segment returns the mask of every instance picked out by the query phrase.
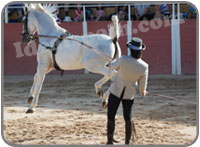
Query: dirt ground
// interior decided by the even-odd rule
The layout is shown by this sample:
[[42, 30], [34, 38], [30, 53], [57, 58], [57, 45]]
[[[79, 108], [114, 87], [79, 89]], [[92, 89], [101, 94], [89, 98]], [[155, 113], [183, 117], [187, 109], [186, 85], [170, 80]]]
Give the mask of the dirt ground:
[[[48, 75], [45, 80], [41, 93], [38, 106], [34, 114], [25, 114], [28, 107], [27, 100], [30, 88], [32, 84], [33, 76], [4, 76], [4, 88], [2, 96], [3, 108], [3, 132], [5, 140], [12, 144], [32, 145], [39, 144], [65, 145], [76, 144], [78, 145], [83, 144], [106, 144], [106, 123], [107, 119], [106, 114], [107, 111], [101, 109], [101, 100], [95, 95], [94, 84], [102, 76], [90, 74], [79, 75], [73, 74], [75, 75], [64, 75], [62, 78], [58, 75]], [[197, 120], [196, 116], [197, 110], [195, 105], [178, 102], [150, 95], [145, 98], [136, 97], [134, 107], [133, 119], [135, 123], [137, 133], [136, 140], [133, 144], [142, 145], [150, 144], [153, 145], [166, 144], [177, 145], [190, 144], [195, 140], [197, 132]], [[149, 75], [148, 91], [183, 99], [189, 101], [196, 102], [196, 77], [187, 75], [183, 76], [159, 75]], [[122, 112], [122, 107], [120, 106], [116, 119], [116, 128], [114, 137], [119, 143], [115, 144], [124, 144], [125, 135], [124, 134], [124, 122]], [[109, 82], [104, 87], [105, 90], [109, 85]]]

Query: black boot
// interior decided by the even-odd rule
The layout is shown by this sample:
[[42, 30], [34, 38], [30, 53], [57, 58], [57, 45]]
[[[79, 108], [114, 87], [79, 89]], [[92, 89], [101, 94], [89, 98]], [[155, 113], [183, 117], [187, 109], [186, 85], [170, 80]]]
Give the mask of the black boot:
[[130, 144], [130, 140], [132, 135], [132, 130], [133, 126], [132, 123], [133, 125], [132, 120], [128, 120], [126, 121], [125, 122], [125, 144]]
[[111, 120], [108, 120], [107, 125], [107, 144], [113, 144], [113, 138], [115, 127], [115, 121]]

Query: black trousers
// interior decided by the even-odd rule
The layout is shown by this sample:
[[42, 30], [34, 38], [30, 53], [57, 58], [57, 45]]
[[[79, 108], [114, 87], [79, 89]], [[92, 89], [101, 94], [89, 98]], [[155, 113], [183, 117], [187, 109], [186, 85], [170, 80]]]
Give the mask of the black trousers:
[[111, 93], [110, 93], [108, 101], [108, 109], [107, 114], [108, 120], [110, 120], [114, 121], [115, 119], [116, 114], [121, 101], [122, 101], [123, 111], [124, 120], [127, 121], [132, 120], [132, 112], [134, 100], [122, 100], [122, 98], [119, 98]]

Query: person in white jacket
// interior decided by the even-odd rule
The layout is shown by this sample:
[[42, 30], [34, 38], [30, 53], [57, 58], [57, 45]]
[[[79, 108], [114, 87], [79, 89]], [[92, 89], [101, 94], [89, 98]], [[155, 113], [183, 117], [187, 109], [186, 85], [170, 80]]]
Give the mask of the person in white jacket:
[[132, 115], [132, 110], [133, 106], [134, 98], [136, 95], [136, 88], [138, 87], [141, 96], [145, 96], [149, 93], [146, 90], [147, 86], [148, 74], [148, 64], [141, 59], [142, 55], [142, 51], [144, 51], [146, 47], [143, 43], [142, 39], [135, 37], [133, 37], [131, 42], [127, 42], [127, 46], [130, 50], [131, 54], [130, 56], [122, 56], [118, 59], [112, 62], [108, 65], [109, 69], [113, 70], [117, 70], [117, 74], [116, 74], [112, 83], [111, 84], [110, 89], [110, 93], [108, 101], [107, 124], [107, 144], [113, 144], [113, 138], [115, 127], [115, 118], [120, 102], [122, 101], [124, 119], [125, 121], [125, 144], [130, 144], [130, 140], [132, 135], [133, 124]]

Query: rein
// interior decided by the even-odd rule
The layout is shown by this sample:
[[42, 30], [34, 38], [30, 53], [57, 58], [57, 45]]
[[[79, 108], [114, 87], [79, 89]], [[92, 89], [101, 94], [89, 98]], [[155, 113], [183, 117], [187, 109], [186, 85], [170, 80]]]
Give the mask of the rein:
[[52, 49], [54, 47], [47, 46], [43, 44], [40, 42], [39, 43], [39, 38], [38, 37], [34, 35], [30, 35], [31, 39], [32, 40], [33, 40], [39, 44], [40, 45], [46, 48], [47, 49]]
[[196, 105], [196, 103], [184, 100], [181, 100], [179, 97], [179, 99], [172, 97], [170, 97], [163, 95], [150, 92], [148, 92], [150, 95], [157, 96], [167, 99], [173, 100], [184, 103], [189, 104]]
[[110, 61], [114, 60], [110, 57], [102, 53], [102, 52], [95, 48], [83, 42], [76, 39], [65, 37], [52, 36], [44, 35], [30, 35], [31, 39], [34, 40], [39, 44], [44, 47], [48, 49], [52, 49], [54, 47], [50, 47], [43, 44], [38, 41], [39, 39], [39, 37], [44, 38], [50, 38], [63, 39], [67, 40], [74, 41], [88, 48], [89, 49], [93, 50], [98, 54], [107, 59]]

